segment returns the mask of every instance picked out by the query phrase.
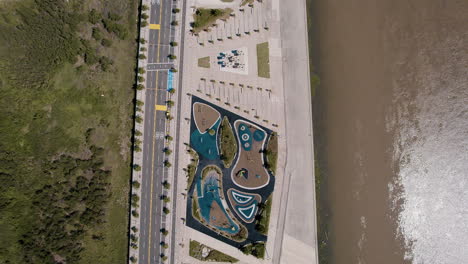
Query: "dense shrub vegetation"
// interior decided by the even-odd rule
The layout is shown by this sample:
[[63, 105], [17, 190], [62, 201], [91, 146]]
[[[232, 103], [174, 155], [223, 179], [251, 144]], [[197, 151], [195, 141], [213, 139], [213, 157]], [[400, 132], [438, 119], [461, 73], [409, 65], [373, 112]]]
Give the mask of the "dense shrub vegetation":
[[27, 1], [0, 1], [0, 141], [0, 263], [121, 263], [127, 255], [128, 202], [130, 167], [130, 157], [129, 148], [132, 124], [134, 71], [136, 43], [136, 2], [128, 0], [105, 1], [85, 0], [31, 0]]

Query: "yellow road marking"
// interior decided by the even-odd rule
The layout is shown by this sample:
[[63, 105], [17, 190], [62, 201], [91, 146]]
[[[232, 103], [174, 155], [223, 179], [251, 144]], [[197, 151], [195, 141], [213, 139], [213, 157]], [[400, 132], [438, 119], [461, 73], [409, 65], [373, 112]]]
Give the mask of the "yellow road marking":
[[149, 27], [150, 29], [154, 29], [159, 30], [160, 28], [160, 24], [150, 24]]
[[[150, 200], [150, 214], [149, 229], [148, 250], [148, 263], [151, 264], [151, 239], [152, 211], [152, 202], [153, 186], [154, 168], [155, 154], [154, 156], [155, 141], [156, 137], [153, 137], [153, 143], [152, 150], [153, 156], [151, 173], [151, 177], [150, 181], [151, 181], [150, 187], [151, 185]], [[160, 8], [159, 13], [160, 11], [159, 20], [159, 24], [150, 24], [150, 28], [151, 30], [151, 25], [158, 25], [158, 30], [161, 23], [162, 17], [162, 9], [163, 1], [161, 1], [160, 4]], [[156, 113], [155, 111], [154, 118], [154, 129], [153, 133], [156, 134]], [[160, 50], [160, 45], [158, 45], [157, 54], [157, 58], [156, 62], [159, 62]], [[159, 71], [156, 72], [156, 73], [156, 87], [158, 84]], [[160, 37], [161, 31], [159, 30], [158, 33], [158, 39], [160, 39]], [[157, 89], [155, 92], [155, 99], [156, 97]]]
[[165, 105], [156, 105], [155, 108], [157, 111], [167, 111], [167, 106]]

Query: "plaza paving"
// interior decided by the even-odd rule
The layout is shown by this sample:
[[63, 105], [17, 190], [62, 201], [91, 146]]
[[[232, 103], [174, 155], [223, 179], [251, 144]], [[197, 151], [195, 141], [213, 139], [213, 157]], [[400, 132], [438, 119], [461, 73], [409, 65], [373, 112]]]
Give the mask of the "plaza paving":
[[[255, 3], [253, 8], [246, 6], [238, 7], [239, 1], [227, 4], [220, 4], [213, 0], [187, 0], [186, 7], [187, 16], [185, 36], [184, 55], [183, 94], [181, 103], [180, 132], [179, 141], [190, 143], [191, 103], [195, 96], [222, 107], [247, 120], [252, 120], [267, 129], [278, 132], [278, 168], [275, 175], [273, 202], [265, 258], [262, 260], [243, 254], [235, 247], [218, 239], [187, 226], [186, 206], [179, 206], [176, 211], [177, 215], [175, 225], [177, 232], [174, 263], [202, 263], [188, 256], [189, 240], [194, 239], [206, 245], [239, 259], [241, 263], [316, 263], [315, 197], [313, 183], [313, 155], [308, 68], [307, 46], [305, 14], [305, 1], [301, 0], [297, 4], [287, 6], [279, 0], [271, 0]], [[217, 26], [208, 32], [202, 31], [196, 36], [189, 32], [191, 17], [201, 2], [209, 3], [206, 7], [231, 7], [236, 15], [224, 21], [218, 21]], [[214, 64], [218, 53], [243, 47], [247, 49], [246, 63], [248, 67], [247, 75], [224, 71]], [[187, 192], [186, 177], [182, 171], [191, 161], [182, 144], [179, 156], [178, 195], [177, 204], [183, 205], [187, 204]], [[270, 56], [270, 78], [258, 78], [256, 45], [268, 41]], [[198, 58], [210, 56], [211, 68], [198, 67]], [[297, 188], [293, 195], [290, 188]], [[304, 198], [300, 199], [301, 192]]]

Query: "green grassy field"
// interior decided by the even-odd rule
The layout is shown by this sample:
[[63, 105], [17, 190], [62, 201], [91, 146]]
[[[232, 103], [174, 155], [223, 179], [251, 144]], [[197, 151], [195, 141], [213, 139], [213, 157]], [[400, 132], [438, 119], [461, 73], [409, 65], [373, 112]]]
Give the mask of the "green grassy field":
[[[213, 261], [220, 262], [235, 263], [239, 260], [235, 258], [225, 254], [217, 250], [215, 250], [202, 244], [197, 241], [193, 240], [190, 240], [189, 250], [189, 254], [192, 258], [193, 257], [202, 261]], [[202, 257], [201, 253], [203, 248], [207, 248], [211, 251], [209, 253], [206, 257]]]
[[270, 78], [270, 74], [269, 55], [269, 47], [268, 42], [264, 42], [264, 43], [257, 44], [257, 64], [258, 76], [261, 77], [266, 78]]
[[220, 136], [221, 136], [220, 144], [221, 154], [221, 158], [223, 162], [225, 168], [230, 168], [237, 152], [237, 143], [231, 126], [230, 126], [228, 118], [225, 116], [222, 121], [220, 130], [221, 132]]
[[268, 169], [274, 174], [276, 174], [277, 161], [278, 155], [278, 139], [276, 133], [273, 133], [270, 138], [268, 142], [266, 150], [267, 164]]
[[137, 3], [129, 0], [97, 1], [28, 0], [0, 2], [0, 9], [0, 104], [0, 202], [0, 263], [49, 263], [60, 260], [70, 263], [122, 263], [126, 261], [127, 253], [128, 204], [130, 173], [130, 149], [133, 109], [135, 66]]
[[208, 55], [207, 57], [203, 57], [198, 59], [198, 66], [201, 67], [206, 68], [210, 68], [210, 59]]
[[198, 8], [195, 13], [194, 16], [194, 23], [193, 21], [191, 25], [192, 27], [194, 32], [197, 33], [203, 30], [205, 30], [209, 28], [219, 19], [227, 19], [232, 12], [232, 9], [228, 8], [222, 9], [214, 9]]

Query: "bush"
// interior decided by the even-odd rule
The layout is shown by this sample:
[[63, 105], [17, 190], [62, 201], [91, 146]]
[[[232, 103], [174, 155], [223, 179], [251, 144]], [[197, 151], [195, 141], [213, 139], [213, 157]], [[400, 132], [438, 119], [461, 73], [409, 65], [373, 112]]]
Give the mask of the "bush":
[[118, 14], [110, 12], [108, 13], [108, 17], [110, 20], [117, 21], [118, 21], [122, 19], [122, 16]]
[[102, 70], [104, 71], [108, 71], [111, 67], [113, 64], [114, 63], [112, 59], [108, 58], [109, 57], [102, 56], [99, 60], [100, 65]]
[[101, 14], [99, 13], [94, 9], [92, 9], [88, 14], [88, 21], [93, 24], [95, 24], [99, 23], [99, 22], [102, 18]]
[[112, 45], [112, 41], [110, 39], [104, 38], [103, 38], [101, 42], [101, 45], [105, 47], [110, 47]]
[[133, 211], [131, 213], [133, 217], [139, 217], [139, 213], [135, 210], [131, 210]]
[[143, 84], [138, 84], [135, 86], [137, 90], [143, 90], [145, 88]]
[[95, 27], [92, 30], [92, 37], [97, 41], [101, 40], [102, 38], [102, 34], [99, 28]]
[[113, 33], [119, 38], [123, 40], [127, 38], [128, 32], [127, 28], [123, 25], [115, 22], [113, 20], [107, 19], [102, 19], [103, 24], [105, 28], [109, 33]]

